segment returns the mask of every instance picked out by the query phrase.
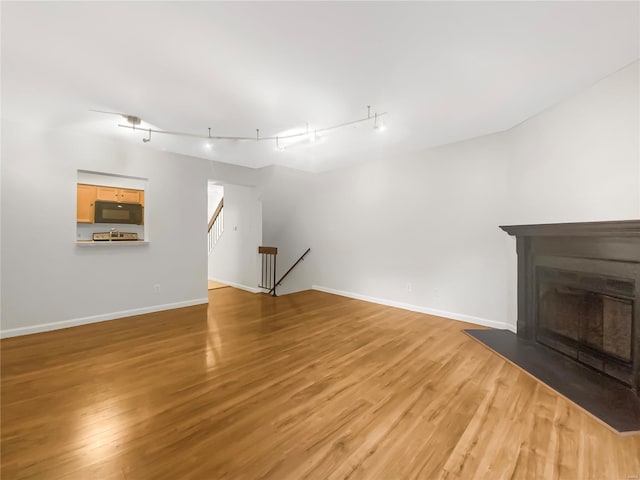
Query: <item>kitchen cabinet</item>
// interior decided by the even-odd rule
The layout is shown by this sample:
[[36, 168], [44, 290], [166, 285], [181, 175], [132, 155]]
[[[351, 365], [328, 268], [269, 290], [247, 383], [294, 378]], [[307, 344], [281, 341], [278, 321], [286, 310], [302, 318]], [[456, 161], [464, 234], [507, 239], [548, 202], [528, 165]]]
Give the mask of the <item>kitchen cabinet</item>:
[[123, 189], [119, 189], [118, 196], [120, 202], [137, 203], [142, 203], [140, 196], [141, 190]]
[[144, 198], [144, 192], [140, 190], [101, 186], [97, 186], [97, 200], [132, 203], [139, 203], [143, 204]]
[[110, 201], [116, 202], [119, 201], [118, 197], [118, 193], [120, 189], [113, 187], [100, 186], [96, 186], [97, 190], [97, 200]]
[[96, 185], [81, 184], [77, 184], [77, 223], [95, 223], [95, 200], [131, 203], [139, 203], [144, 206], [144, 190], [139, 190], [113, 187]]
[[77, 184], [77, 223], [94, 223], [94, 214], [95, 212], [94, 205], [97, 193], [97, 189], [95, 185], [91, 185]]

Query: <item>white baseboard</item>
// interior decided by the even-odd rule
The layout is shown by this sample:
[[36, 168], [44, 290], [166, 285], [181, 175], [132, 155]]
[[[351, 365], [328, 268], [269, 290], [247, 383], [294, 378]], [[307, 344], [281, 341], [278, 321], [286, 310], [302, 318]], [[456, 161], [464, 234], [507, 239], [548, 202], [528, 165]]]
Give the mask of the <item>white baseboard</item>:
[[263, 291], [263, 290], [259, 288], [251, 287], [229, 281], [227, 280], [215, 278], [210, 278], [208, 279], [216, 282], [221, 283], [222, 283], [229, 286], [243, 290], [253, 293], [259, 293]]
[[145, 307], [79, 318], [18, 328], [0, 330], [0, 338], [6, 338], [43, 332], [105, 321], [143, 314], [186, 307], [208, 303], [208, 298], [200, 298], [181, 302]]
[[478, 325], [499, 329], [506, 329], [515, 333], [515, 327], [505, 322], [501, 322], [468, 315], [428, 308], [390, 300], [377, 298], [350, 292], [342, 291], [316, 285], [312, 285], [312, 289], [327, 293], [333, 294], [383, 305], [426, 314]]

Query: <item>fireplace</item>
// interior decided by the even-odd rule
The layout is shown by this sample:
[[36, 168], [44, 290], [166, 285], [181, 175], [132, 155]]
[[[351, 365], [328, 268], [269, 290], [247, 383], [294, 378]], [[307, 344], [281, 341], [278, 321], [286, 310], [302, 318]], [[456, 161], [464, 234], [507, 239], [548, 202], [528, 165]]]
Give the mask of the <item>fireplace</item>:
[[632, 385], [633, 364], [632, 360], [632, 328], [634, 297], [634, 282], [623, 279], [540, 267], [536, 270], [537, 306], [536, 340], [545, 345], [569, 356], [577, 361], [616, 378], [628, 385]]
[[628, 387], [640, 397], [640, 221], [505, 226], [500, 228], [517, 238], [518, 268], [518, 311], [517, 336], [534, 341], [563, 354], [574, 361], [615, 379]]

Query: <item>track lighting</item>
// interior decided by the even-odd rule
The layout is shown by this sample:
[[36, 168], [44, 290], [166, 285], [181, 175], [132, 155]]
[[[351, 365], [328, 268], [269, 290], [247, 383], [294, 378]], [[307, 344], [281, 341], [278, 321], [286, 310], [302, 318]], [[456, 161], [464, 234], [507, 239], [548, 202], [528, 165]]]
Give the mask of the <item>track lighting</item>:
[[318, 129], [314, 129], [312, 133], [307, 125], [306, 131], [301, 132], [275, 136], [260, 136], [260, 130], [256, 129], [256, 137], [234, 136], [220, 136], [212, 135], [210, 126], [208, 129], [208, 134], [204, 135], [184, 132], [162, 130], [149, 128], [147, 129], [142, 129], [137, 126], [142, 122], [140, 118], [136, 116], [112, 112], [107, 112], [95, 110], [90, 111], [120, 115], [126, 119], [128, 124], [118, 124], [118, 127], [147, 132], [148, 137], [142, 139], [144, 143], [151, 142], [151, 133], [199, 138], [203, 138], [207, 141], [205, 144], [205, 148], [209, 149], [213, 147], [213, 140], [255, 141], [268, 140], [275, 141], [277, 150], [283, 150], [287, 147], [281, 143], [282, 140], [299, 139], [307, 138], [310, 143], [316, 143], [320, 134], [345, 127], [365, 122], [372, 121], [374, 129], [382, 132], [385, 128], [382, 117], [388, 113], [386, 112], [371, 114], [371, 107], [367, 105], [367, 115], [366, 117]]

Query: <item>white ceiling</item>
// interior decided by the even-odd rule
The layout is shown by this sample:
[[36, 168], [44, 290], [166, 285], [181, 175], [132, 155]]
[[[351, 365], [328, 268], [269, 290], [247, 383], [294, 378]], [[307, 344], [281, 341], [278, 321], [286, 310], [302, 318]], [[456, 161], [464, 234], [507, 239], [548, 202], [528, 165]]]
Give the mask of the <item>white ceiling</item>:
[[277, 164], [313, 171], [322, 171], [371, 158], [443, 144], [507, 129], [639, 58], [639, 2], [444, 2], [194, 3], [126, 2], [16, 3], [2, 2], [2, 117], [47, 126], [73, 126], [104, 135], [121, 137], [142, 145], [142, 134], [117, 127], [120, 117], [88, 112], [92, 108], [136, 115], [153, 128], [205, 134], [210, 126], [215, 135], [253, 136], [258, 127], [264, 137], [303, 127], [320, 128], [365, 116], [367, 104], [375, 111], [388, 111], [386, 132], [380, 134], [367, 126], [343, 129], [328, 136], [320, 144], [299, 144], [278, 152], [272, 142], [217, 142], [210, 150], [199, 139], [154, 135], [144, 148], [156, 148], [253, 167]]

